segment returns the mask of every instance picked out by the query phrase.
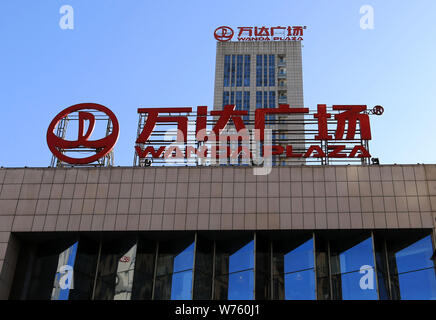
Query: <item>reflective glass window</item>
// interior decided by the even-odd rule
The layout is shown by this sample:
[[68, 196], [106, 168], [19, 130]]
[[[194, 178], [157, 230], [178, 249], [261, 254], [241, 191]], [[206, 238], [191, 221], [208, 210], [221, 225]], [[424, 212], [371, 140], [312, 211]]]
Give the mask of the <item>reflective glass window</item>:
[[238, 239], [231, 239], [234, 241], [216, 241], [215, 286], [214, 298], [222, 300], [249, 300], [254, 299], [254, 240], [248, 240], [246, 237]]
[[14, 276], [13, 284], [10, 294], [10, 299], [31, 300], [35, 299], [42, 300], [66, 300], [91, 299], [97, 262], [98, 248], [98, 243], [83, 237], [77, 241], [78, 237], [67, 235], [60, 237], [54, 236], [42, 237], [43, 241], [37, 238], [22, 243]]
[[225, 55], [224, 60], [224, 87], [228, 87], [230, 83], [230, 55]]
[[262, 91], [257, 91], [256, 94], [256, 109], [261, 108], [262, 108]]
[[166, 243], [159, 243], [156, 275], [154, 299], [165, 300], [183, 300], [192, 299], [192, 278], [194, 258], [194, 254], [195, 242], [186, 242], [190, 239], [181, 239]]
[[205, 300], [212, 299], [212, 291], [213, 273], [214, 249], [214, 245], [213, 240], [208, 239], [198, 236], [196, 246], [195, 259], [194, 284], [193, 299], [200, 300]]
[[268, 55], [264, 55], [263, 63], [264, 71], [264, 81], [263, 85], [266, 86], [268, 85], [268, 61], [267, 59]]
[[[269, 108], [275, 108], [276, 106], [276, 92], [274, 91], [269, 91]], [[270, 113], [269, 117], [268, 117], [270, 121], [274, 121], [276, 116], [277, 115], [271, 114]]]
[[262, 55], [257, 55], [256, 58], [256, 86], [262, 86]]
[[314, 243], [313, 237], [300, 239], [295, 239], [285, 238], [273, 241], [273, 299], [300, 300], [312, 300], [316, 298], [315, 285]]
[[388, 241], [388, 248], [390, 257], [389, 262], [391, 273], [392, 294], [395, 299], [414, 300], [436, 300], [436, 282], [434, 264], [432, 259], [433, 251], [431, 236], [429, 235], [422, 237], [410, 235], [401, 239]]
[[246, 116], [243, 116], [243, 120], [246, 121], [250, 120], [249, 119], [250, 105], [250, 92], [248, 91], [244, 91], [243, 104], [243, 110], [248, 112]]
[[332, 282], [334, 295], [334, 299], [353, 300], [371, 300], [378, 299], [377, 284], [374, 266], [374, 259], [373, 242], [371, 236], [365, 238], [364, 234], [354, 237], [345, 237], [331, 240], [331, 256]]
[[231, 86], [234, 87], [235, 85], [235, 78], [236, 68], [235, 63], [236, 57], [237, 56], [233, 55], [231, 57]]
[[52, 293], [51, 300], [68, 300], [69, 296], [70, 289], [74, 289], [74, 282], [73, 278], [74, 274], [74, 267], [77, 253], [78, 241], [71, 246], [62, 252], [59, 256], [58, 264]]
[[229, 93], [228, 91], [224, 91], [223, 94], [223, 108], [225, 105], [229, 105], [230, 104]]
[[264, 97], [263, 102], [263, 106], [264, 108], [268, 108], [268, 92], [266, 91], [265, 90], [263, 95]]
[[242, 110], [242, 93], [241, 91], [237, 91], [236, 93], [236, 97], [235, 110]]
[[243, 55], [237, 55], [237, 62], [236, 85], [238, 87], [242, 86], [243, 70]]
[[244, 86], [250, 86], [250, 55], [245, 55], [244, 58]]
[[154, 241], [145, 238], [138, 241], [136, 255], [136, 259], [134, 277], [132, 291], [132, 300], [148, 300], [152, 299], [153, 282], [156, 257], [157, 243]]
[[95, 293], [94, 294], [95, 299], [100, 300], [130, 300], [132, 290], [136, 257], [136, 239], [132, 237], [115, 238], [109, 237], [103, 240], [101, 249]]
[[275, 86], [275, 56], [273, 55], [269, 55], [269, 86]]

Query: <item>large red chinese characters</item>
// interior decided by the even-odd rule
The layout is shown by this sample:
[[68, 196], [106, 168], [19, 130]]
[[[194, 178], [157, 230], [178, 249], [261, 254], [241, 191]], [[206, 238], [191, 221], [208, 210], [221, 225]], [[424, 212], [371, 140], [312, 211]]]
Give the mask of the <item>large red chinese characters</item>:
[[[371, 134], [370, 123], [366, 105], [332, 105], [332, 111], [338, 111], [333, 114], [327, 112], [327, 107], [323, 104], [317, 105], [317, 113], [310, 115], [308, 108], [297, 108], [291, 107], [287, 104], [280, 104], [278, 108], [260, 108], [255, 111], [254, 124], [250, 129], [255, 131], [258, 142], [265, 143], [265, 120], [272, 115], [288, 115], [297, 114], [311, 116], [316, 120], [317, 130], [314, 140], [318, 140], [322, 143], [309, 145], [305, 152], [295, 153], [292, 145], [285, 145], [281, 142], [271, 146], [272, 155], [284, 154], [289, 158], [306, 158], [310, 157], [317, 158], [367, 158], [371, 156], [366, 147], [357, 142], [371, 140]], [[186, 144], [188, 133], [188, 118], [186, 114], [192, 113], [192, 108], [140, 108], [137, 113], [144, 113], [148, 115], [142, 131], [136, 141], [136, 153], [141, 158], [145, 158], [150, 154], [154, 158], [172, 154], [167, 152], [165, 146], [161, 146], [156, 150], [152, 145], [146, 145], [157, 123], [175, 123], [178, 129], [177, 142]], [[249, 112], [245, 110], [236, 110], [234, 105], [225, 105], [222, 110], [214, 110], [209, 113], [216, 118], [210, 132], [206, 135], [207, 111], [207, 106], [201, 106], [197, 108], [196, 128], [196, 142], [218, 141], [221, 135], [230, 127], [239, 133], [248, 131], [243, 119]], [[354, 141], [354, 146], [347, 151], [345, 142]], [[171, 114], [176, 112], [177, 116], [159, 116], [159, 114]], [[190, 152], [185, 149], [185, 157], [190, 157]], [[171, 148], [181, 154], [178, 146]], [[336, 125], [336, 129], [329, 128], [329, 126]], [[202, 155], [207, 150], [202, 150]]]

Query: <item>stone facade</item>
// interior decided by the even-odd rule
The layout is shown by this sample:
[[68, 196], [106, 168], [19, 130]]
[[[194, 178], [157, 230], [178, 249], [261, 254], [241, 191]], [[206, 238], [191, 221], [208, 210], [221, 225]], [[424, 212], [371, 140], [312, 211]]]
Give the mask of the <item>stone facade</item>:
[[436, 165], [382, 165], [378, 166], [290, 166], [273, 168], [269, 175], [255, 176], [251, 167], [202, 167], [134, 168], [130, 167], [94, 168], [16, 168], [0, 169], [0, 299], [7, 299], [13, 277], [20, 244], [14, 233], [19, 232], [94, 231], [203, 230], [287, 230], [360, 229], [434, 228], [436, 211]]

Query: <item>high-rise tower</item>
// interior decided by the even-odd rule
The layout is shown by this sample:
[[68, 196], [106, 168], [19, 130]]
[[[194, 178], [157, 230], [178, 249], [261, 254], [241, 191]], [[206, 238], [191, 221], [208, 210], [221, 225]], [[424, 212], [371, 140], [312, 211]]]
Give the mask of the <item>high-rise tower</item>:
[[[296, 107], [303, 107], [302, 59], [301, 48], [301, 41], [277, 41], [235, 42], [217, 42], [214, 94], [214, 110], [220, 110], [225, 105], [234, 104], [237, 110], [249, 110], [249, 118], [245, 117], [244, 121], [250, 123], [247, 128], [253, 128], [255, 109], [260, 108], [276, 108], [280, 104], [289, 104], [291, 108]], [[304, 149], [304, 127], [302, 114], [293, 114], [291, 115], [271, 115], [267, 118], [266, 127], [273, 129], [273, 144], [292, 144], [295, 150]], [[274, 164], [286, 164], [292, 162], [283, 155], [279, 161], [274, 160]], [[303, 159], [294, 159], [293, 163], [302, 163]]]

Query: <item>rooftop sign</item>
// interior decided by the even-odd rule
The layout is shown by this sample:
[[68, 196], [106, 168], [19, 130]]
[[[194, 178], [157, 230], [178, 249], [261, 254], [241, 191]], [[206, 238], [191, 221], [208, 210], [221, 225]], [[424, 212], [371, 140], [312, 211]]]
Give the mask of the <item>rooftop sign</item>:
[[215, 39], [220, 42], [226, 42], [231, 40], [234, 38], [238, 41], [299, 41], [303, 40], [303, 33], [307, 26], [286, 26], [264, 27], [266, 26], [258, 27], [237, 27], [236, 33], [231, 27], [225, 26], [220, 26], [215, 30], [214, 35]]
[[[260, 157], [275, 156], [285, 159], [316, 159], [323, 164], [328, 164], [327, 160], [337, 159], [344, 160], [351, 159], [362, 160], [371, 158], [368, 141], [372, 139], [369, 114], [381, 115], [384, 110], [380, 105], [368, 110], [366, 105], [333, 105], [329, 111], [325, 104], [318, 104], [315, 112], [303, 107], [292, 107], [287, 104], [279, 104], [278, 108], [258, 108], [251, 119], [247, 110], [235, 110], [235, 105], [225, 105], [222, 110], [213, 110], [209, 112], [213, 119], [208, 118], [207, 106], [199, 106], [193, 114], [193, 107], [147, 108], [141, 108], [137, 110], [140, 116], [137, 137], [135, 144], [135, 164], [169, 161], [180, 159], [186, 163], [193, 159], [199, 163], [207, 160], [212, 162], [223, 159], [235, 159], [236, 163], [251, 164]], [[67, 108], [55, 117], [48, 128], [47, 141], [49, 148], [58, 159], [67, 163], [80, 165], [89, 164], [107, 155], [113, 148], [118, 138], [119, 126], [115, 115], [107, 108], [101, 105], [90, 103], [84, 103]], [[77, 140], [73, 141], [65, 140], [56, 128], [60, 121], [73, 112], [79, 112], [76, 118], [79, 122]], [[91, 109], [105, 113], [114, 127], [107, 132], [107, 136], [97, 140], [90, 140], [95, 123], [95, 116], [90, 111], [81, 111]], [[94, 155], [81, 158], [65, 156], [65, 152], [71, 150], [94, 149]], [[85, 133], [86, 121], [89, 127]], [[300, 128], [290, 130], [289, 127]]]

